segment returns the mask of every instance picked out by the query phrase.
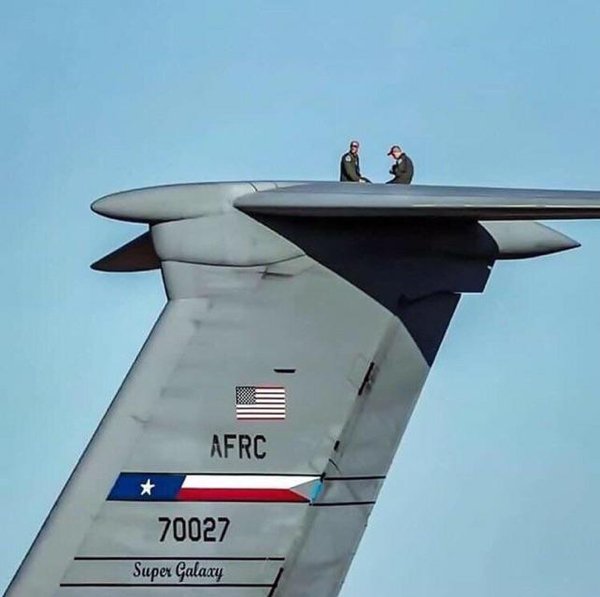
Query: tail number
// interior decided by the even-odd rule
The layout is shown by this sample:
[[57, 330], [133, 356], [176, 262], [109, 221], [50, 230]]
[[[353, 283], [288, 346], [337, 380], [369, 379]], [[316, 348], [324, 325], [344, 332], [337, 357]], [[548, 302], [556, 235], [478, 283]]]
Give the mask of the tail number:
[[164, 525], [162, 531], [159, 541], [164, 542], [170, 538], [177, 542], [191, 541], [192, 542], [222, 542], [225, 537], [230, 524], [229, 518], [223, 517], [214, 518], [208, 517], [201, 519], [197, 517], [186, 518], [180, 517], [171, 518], [169, 517], [159, 517], [158, 522]]

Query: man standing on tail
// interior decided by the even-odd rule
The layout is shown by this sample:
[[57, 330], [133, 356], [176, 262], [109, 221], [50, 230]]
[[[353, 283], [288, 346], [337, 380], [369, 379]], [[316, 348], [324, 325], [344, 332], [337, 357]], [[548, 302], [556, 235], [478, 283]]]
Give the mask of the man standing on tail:
[[342, 156], [340, 164], [340, 181], [345, 182], [370, 182], [367, 178], [362, 176], [360, 172], [360, 167], [358, 151], [359, 147], [359, 142], [354, 140], [350, 144], [350, 149]]
[[394, 177], [393, 179], [388, 181], [388, 184], [410, 184], [414, 174], [414, 168], [413, 163], [409, 156], [397, 145], [393, 145], [390, 149], [387, 155], [392, 157], [395, 161], [390, 170], [390, 172]]

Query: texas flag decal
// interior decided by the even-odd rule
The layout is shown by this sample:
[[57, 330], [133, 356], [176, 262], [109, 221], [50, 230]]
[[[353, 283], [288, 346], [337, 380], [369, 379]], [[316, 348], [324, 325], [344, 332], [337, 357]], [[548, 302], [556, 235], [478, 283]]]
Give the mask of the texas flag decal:
[[225, 474], [131, 473], [120, 473], [107, 499], [111, 501], [183, 501], [206, 502], [268, 502], [291, 503], [311, 503], [317, 496], [321, 488], [321, 481], [319, 476], [293, 475], [229, 475]]

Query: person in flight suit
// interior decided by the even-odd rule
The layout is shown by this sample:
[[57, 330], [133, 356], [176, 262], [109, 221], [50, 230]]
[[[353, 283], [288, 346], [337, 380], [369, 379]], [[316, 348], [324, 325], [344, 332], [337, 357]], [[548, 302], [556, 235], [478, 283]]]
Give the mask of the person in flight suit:
[[395, 161], [390, 170], [390, 172], [394, 177], [393, 179], [388, 181], [388, 184], [410, 184], [414, 174], [414, 166], [412, 161], [408, 155], [403, 151], [401, 147], [394, 145], [390, 149], [387, 155], [392, 157]]
[[358, 152], [359, 146], [358, 141], [351, 141], [349, 151], [342, 156], [340, 164], [340, 181], [345, 182], [370, 182], [367, 178], [362, 176], [360, 172], [360, 165]]

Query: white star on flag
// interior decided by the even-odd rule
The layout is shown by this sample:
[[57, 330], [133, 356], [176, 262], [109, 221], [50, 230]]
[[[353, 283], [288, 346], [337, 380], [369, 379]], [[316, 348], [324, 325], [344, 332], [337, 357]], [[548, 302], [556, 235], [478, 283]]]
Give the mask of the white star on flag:
[[148, 478], [145, 483], [141, 484], [140, 486], [142, 491], [141, 492], [141, 496], [146, 495], [151, 496], [151, 492], [152, 490], [155, 486], [156, 485], [150, 482], [152, 481]]

